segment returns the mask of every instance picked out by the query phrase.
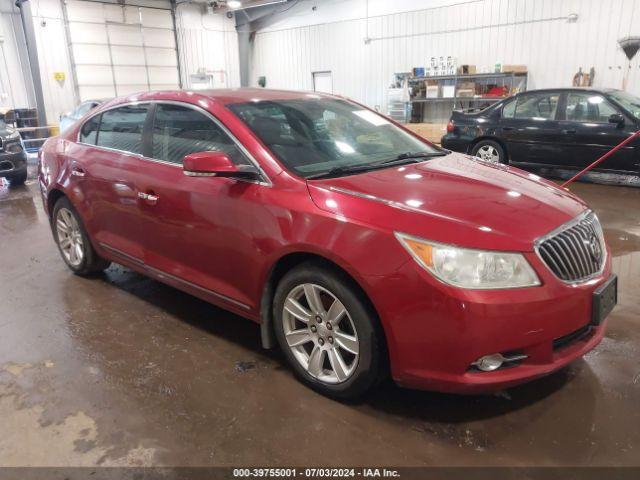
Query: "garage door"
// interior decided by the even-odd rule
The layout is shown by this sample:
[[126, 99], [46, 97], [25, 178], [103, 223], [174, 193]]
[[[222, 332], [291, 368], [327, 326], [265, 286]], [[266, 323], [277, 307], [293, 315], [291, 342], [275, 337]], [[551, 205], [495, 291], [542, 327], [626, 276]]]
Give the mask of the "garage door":
[[66, 4], [66, 21], [69, 34], [73, 68], [80, 101], [91, 99], [109, 98], [148, 90], [180, 88], [174, 27], [170, 10], [124, 5], [104, 4], [93, 1], [69, 0]]

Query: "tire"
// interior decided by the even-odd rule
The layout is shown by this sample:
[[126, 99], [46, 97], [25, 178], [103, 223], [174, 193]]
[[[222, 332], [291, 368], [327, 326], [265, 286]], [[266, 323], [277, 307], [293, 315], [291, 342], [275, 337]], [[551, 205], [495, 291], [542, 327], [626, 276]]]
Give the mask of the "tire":
[[[385, 371], [384, 341], [377, 317], [368, 303], [345, 276], [318, 263], [310, 262], [294, 268], [285, 275], [277, 286], [273, 303], [273, 316], [276, 337], [282, 351], [299, 379], [313, 389], [327, 396], [338, 399], [355, 399], [372, 389], [382, 378]], [[345, 310], [340, 317], [333, 315], [341, 310], [341, 305]], [[310, 308], [319, 303], [320, 307]], [[297, 306], [291, 300], [297, 301]]]
[[54, 238], [63, 259], [69, 268], [77, 275], [84, 276], [102, 271], [109, 267], [110, 262], [99, 256], [94, 249], [81, 219], [78, 213], [66, 197], [61, 197], [54, 206], [51, 225]]
[[505, 150], [498, 142], [491, 140], [482, 140], [474, 145], [471, 152], [472, 155], [488, 162], [494, 163], [507, 164], [508, 162], [507, 156]]
[[16, 175], [10, 178], [10, 185], [13, 186], [18, 186], [22, 185], [26, 182], [27, 178], [27, 171], [25, 170], [24, 172]]

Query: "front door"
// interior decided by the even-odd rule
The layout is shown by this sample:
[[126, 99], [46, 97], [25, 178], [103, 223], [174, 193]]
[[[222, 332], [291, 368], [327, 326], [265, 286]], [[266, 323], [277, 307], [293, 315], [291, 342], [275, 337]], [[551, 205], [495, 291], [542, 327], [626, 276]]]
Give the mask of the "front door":
[[562, 153], [559, 147], [559, 140], [557, 114], [560, 96], [559, 92], [532, 92], [519, 95], [503, 107], [499, 128], [500, 138], [505, 142], [510, 162], [517, 163], [552, 164], [560, 161]]
[[[566, 93], [565, 107], [561, 117], [560, 126], [563, 137], [563, 146], [566, 150], [566, 165], [575, 168], [583, 169], [592, 163], [628, 137], [635, 131], [635, 124], [627, 117], [624, 124], [609, 123], [610, 117], [615, 114], [624, 114], [616, 107], [601, 95], [594, 92], [582, 92], [576, 91]], [[638, 142], [633, 142], [611, 156], [598, 166], [598, 170], [617, 170], [638, 172], [636, 151]]]
[[186, 286], [214, 301], [218, 299], [223, 303], [246, 309], [253, 306], [248, 293], [251, 280], [247, 274], [259, 253], [251, 235], [253, 219], [260, 207], [256, 197], [264, 187], [260, 184], [235, 179], [218, 177], [195, 177], [185, 175], [182, 168], [182, 160], [187, 154], [205, 151], [224, 151], [237, 164], [249, 164], [249, 160], [212, 116], [196, 107], [179, 104], [155, 104], [151, 122], [149, 159], [144, 181], [140, 186], [141, 191], [152, 197], [143, 201], [144, 225], [146, 243], [145, 261], [151, 272], [177, 286]]

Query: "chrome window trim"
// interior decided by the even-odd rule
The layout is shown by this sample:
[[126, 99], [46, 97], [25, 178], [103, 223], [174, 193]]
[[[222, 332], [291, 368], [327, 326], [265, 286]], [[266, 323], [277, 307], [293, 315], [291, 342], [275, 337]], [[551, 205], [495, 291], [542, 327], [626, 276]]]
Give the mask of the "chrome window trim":
[[172, 100], [142, 100], [122, 103], [108, 107], [95, 113], [82, 122], [78, 130], [75, 143], [92, 147], [133, 156], [143, 160], [176, 167], [183, 170], [183, 166], [169, 161], [147, 157], [141, 154], [93, 144], [91, 144], [80, 141], [80, 137], [82, 129], [86, 123], [95, 117], [109, 111], [126, 106], [151, 105], [167, 104], [181, 106], [192, 109], [203, 114], [217, 125], [224, 133], [228, 135], [235, 145], [241, 152], [258, 171], [261, 178], [260, 180], [256, 180], [237, 178], [235, 180], [243, 182], [256, 184], [269, 187], [273, 185], [269, 177], [263, 169], [260, 164], [229, 129], [218, 119], [211, 113], [199, 106], [190, 103]]
[[545, 267], [551, 272], [554, 277], [563, 283], [569, 285], [580, 285], [588, 282], [602, 275], [606, 266], [608, 258], [608, 253], [606, 243], [604, 236], [604, 232], [602, 232], [603, 254], [602, 264], [600, 269], [587, 277], [576, 280], [565, 280], [557, 276], [554, 271], [550, 268], [544, 260], [539, 250], [540, 245], [551, 238], [577, 225], [583, 220], [591, 214], [593, 214], [599, 225], [601, 230], [603, 230], [598, 217], [591, 209], [587, 209], [577, 216], [542, 236], [537, 238], [534, 242], [534, 251]]

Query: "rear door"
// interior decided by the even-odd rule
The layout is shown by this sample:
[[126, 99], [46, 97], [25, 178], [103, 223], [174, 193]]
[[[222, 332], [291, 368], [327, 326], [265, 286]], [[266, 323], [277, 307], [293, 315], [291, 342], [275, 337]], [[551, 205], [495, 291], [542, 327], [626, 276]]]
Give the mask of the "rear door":
[[560, 93], [544, 91], [520, 94], [510, 102], [506, 103], [503, 108], [499, 126], [499, 136], [505, 142], [510, 161], [516, 163], [552, 164], [558, 161], [561, 156], [559, 125], [557, 119], [557, 115], [560, 97]]
[[149, 103], [123, 106], [107, 110], [86, 121], [81, 129], [79, 141], [71, 161], [74, 176], [77, 180], [77, 188], [82, 192], [84, 209], [83, 217], [94, 239], [101, 247], [128, 259], [140, 263], [144, 261], [142, 239], [144, 233], [141, 228], [141, 214], [138, 198], [138, 185], [145, 176], [145, 163], [142, 157], [143, 129], [149, 109]]
[[223, 151], [237, 164], [250, 164], [248, 154], [236, 144], [224, 127], [204, 110], [184, 103], [155, 103], [150, 124], [150, 145], [147, 154], [153, 160], [148, 162], [147, 174], [140, 184], [141, 192], [152, 196], [151, 200], [143, 200], [141, 206], [144, 215], [145, 247], [145, 261], [155, 275], [179, 287], [184, 287], [213, 301], [222, 299], [224, 303], [247, 309], [252, 304], [248, 292], [253, 280], [248, 275], [260, 253], [251, 234], [253, 218], [262, 215], [263, 219], [268, 213], [256, 198], [265, 187], [258, 183], [229, 178], [188, 176], [183, 173], [182, 163], [185, 155], [205, 151]]
[[[617, 114], [626, 115], [603, 96], [595, 92], [588, 92], [572, 91], [566, 93], [566, 99], [563, 103], [560, 125], [562, 136], [562, 143], [566, 153], [566, 165], [575, 168], [585, 168], [625, 139], [635, 131], [635, 123], [627, 117], [624, 124], [620, 125], [608, 122], [611, 115]], [[637, 171], [636, 142], [624, 147], [599, 165], [597, 169], [606, 170]]]

